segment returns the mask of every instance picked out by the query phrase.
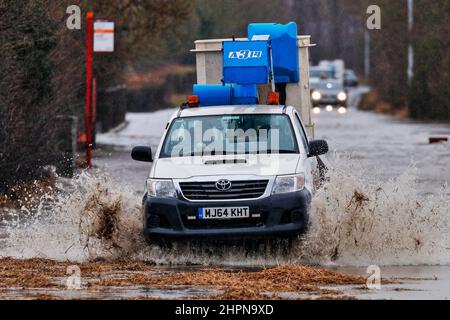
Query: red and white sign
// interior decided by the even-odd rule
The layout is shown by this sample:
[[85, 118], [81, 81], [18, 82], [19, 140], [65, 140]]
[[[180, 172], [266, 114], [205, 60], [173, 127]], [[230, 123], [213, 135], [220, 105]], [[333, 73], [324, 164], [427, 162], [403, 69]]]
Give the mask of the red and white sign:
[[99, 53], [109, 53], [114, 52], [114, 26], [115, 28], [114, 22], [110, 21], [102, 20], [96, 20], [94, 23], [94, 52]]

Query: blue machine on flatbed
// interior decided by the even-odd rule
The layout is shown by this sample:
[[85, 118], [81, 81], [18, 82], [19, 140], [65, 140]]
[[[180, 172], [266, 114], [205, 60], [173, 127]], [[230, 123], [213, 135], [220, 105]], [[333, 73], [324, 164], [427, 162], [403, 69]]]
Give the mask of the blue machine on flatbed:
[[278, 84], [295, 83], [299, 82], [299, 70], [297, 36], [297, 24], [292, 22], [285, 25], [272, 23], [256, 24], [250, 24], [248, 28], [248, 39], [236, 41], [222, 41], [222, 64], [223, 72], [222, 85], [207, 84], [195, 85], [193, 92], [199, 99], [200, 106], [237, 105], [244, 105], [259, 104], [258, 85], [271, 84], [272, 91], [286, 95], [280, 91]]

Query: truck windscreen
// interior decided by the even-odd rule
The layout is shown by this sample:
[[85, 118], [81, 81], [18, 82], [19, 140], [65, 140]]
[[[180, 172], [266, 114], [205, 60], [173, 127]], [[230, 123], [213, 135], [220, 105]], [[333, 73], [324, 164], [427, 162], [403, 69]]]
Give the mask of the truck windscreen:
[[246, 114], [244, 115], [223, 115], [192, 117], [178, 118], [173, 121], [168, 131], [159, 158], [218, 155], [241, 154], [267, 154], [300, 153], [290, 119], [287, 115], [271, 114]]

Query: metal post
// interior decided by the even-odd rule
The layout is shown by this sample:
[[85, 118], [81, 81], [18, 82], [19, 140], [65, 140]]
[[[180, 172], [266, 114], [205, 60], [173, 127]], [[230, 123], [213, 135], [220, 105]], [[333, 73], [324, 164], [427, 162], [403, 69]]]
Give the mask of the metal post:
[[91, 123], [91, 133], [92, 131], [91, 138], [92, 142], [91, 140], [92, 149], [96, 147], [96, 143], [97, 125], [97, 99], [98, 95], [97, 86], [97, 81], [96, 77], [93, 77], [92, 84], [92, 102]]
[[414, 0], [409, 0], [407, 1], [408, 11], [408, 32], [409, 36], [408, 37], [409, 41], [408, 46], [408, 66], [407, 70], [408, 84], [410, 85], [414, 75], [414, 51], [411, 38], [414, 24]]
[[92, 97], [92, 75], [93, 53], [93, 22], [94, 14], [92, 11], [88, 11], [86, 18], [87, 27], [86, 46], [86, 116], [86, 160], [88, 168], [92, 168], [92, 115], [91, 111]]
[[97, 117], [97, 79], [94, 77], [92, 81], [92, 115], [91, 119], [92, 127], [95, 128]]
[[366, 29], [365, 31], [364, 38], [365, 45], [364, 46], [364, 72], [366, 80], [370, 80], [371, 64], [370, 43], [370, 34], [369, 30]]

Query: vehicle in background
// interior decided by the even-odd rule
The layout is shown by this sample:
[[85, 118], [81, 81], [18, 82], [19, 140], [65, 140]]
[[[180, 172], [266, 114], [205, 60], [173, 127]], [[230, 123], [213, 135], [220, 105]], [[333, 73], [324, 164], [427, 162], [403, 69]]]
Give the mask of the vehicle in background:
[[344, 114], [347, 110], [347, 103], [348, 95], [345, 89], [342, 81], [334, 79], [332, 80], [330, 79], [326, 81], [320, 81], [312, 91], [311, 96], [313, 103], [313, 113], [317, 114], [321, 112], [321, 108], [324, 107], [326, 111], [330, 112], [337, 108], [339, 113]]
[[340, 59], [329, 61], [331, 60], [323, 60], [319, 62], [319, 66], [324, 67], [330, 67], [333, 69], [334, 73], [334, 79], [338, 80], [339, 81], [344, 82], [345, 65], [344, 61]]
[[334, 79], [335, 78], [335, 74], [334, 69], [330, 66], [311, 66], [310, 69], [310, 87], [313, 89], [319, 82], [330, 79]]
[[358, 78], [353, 70], [349, 69], [346, 69], [344, 75], [344, 86], [347, 87], [357, 87], [359, 83]]

